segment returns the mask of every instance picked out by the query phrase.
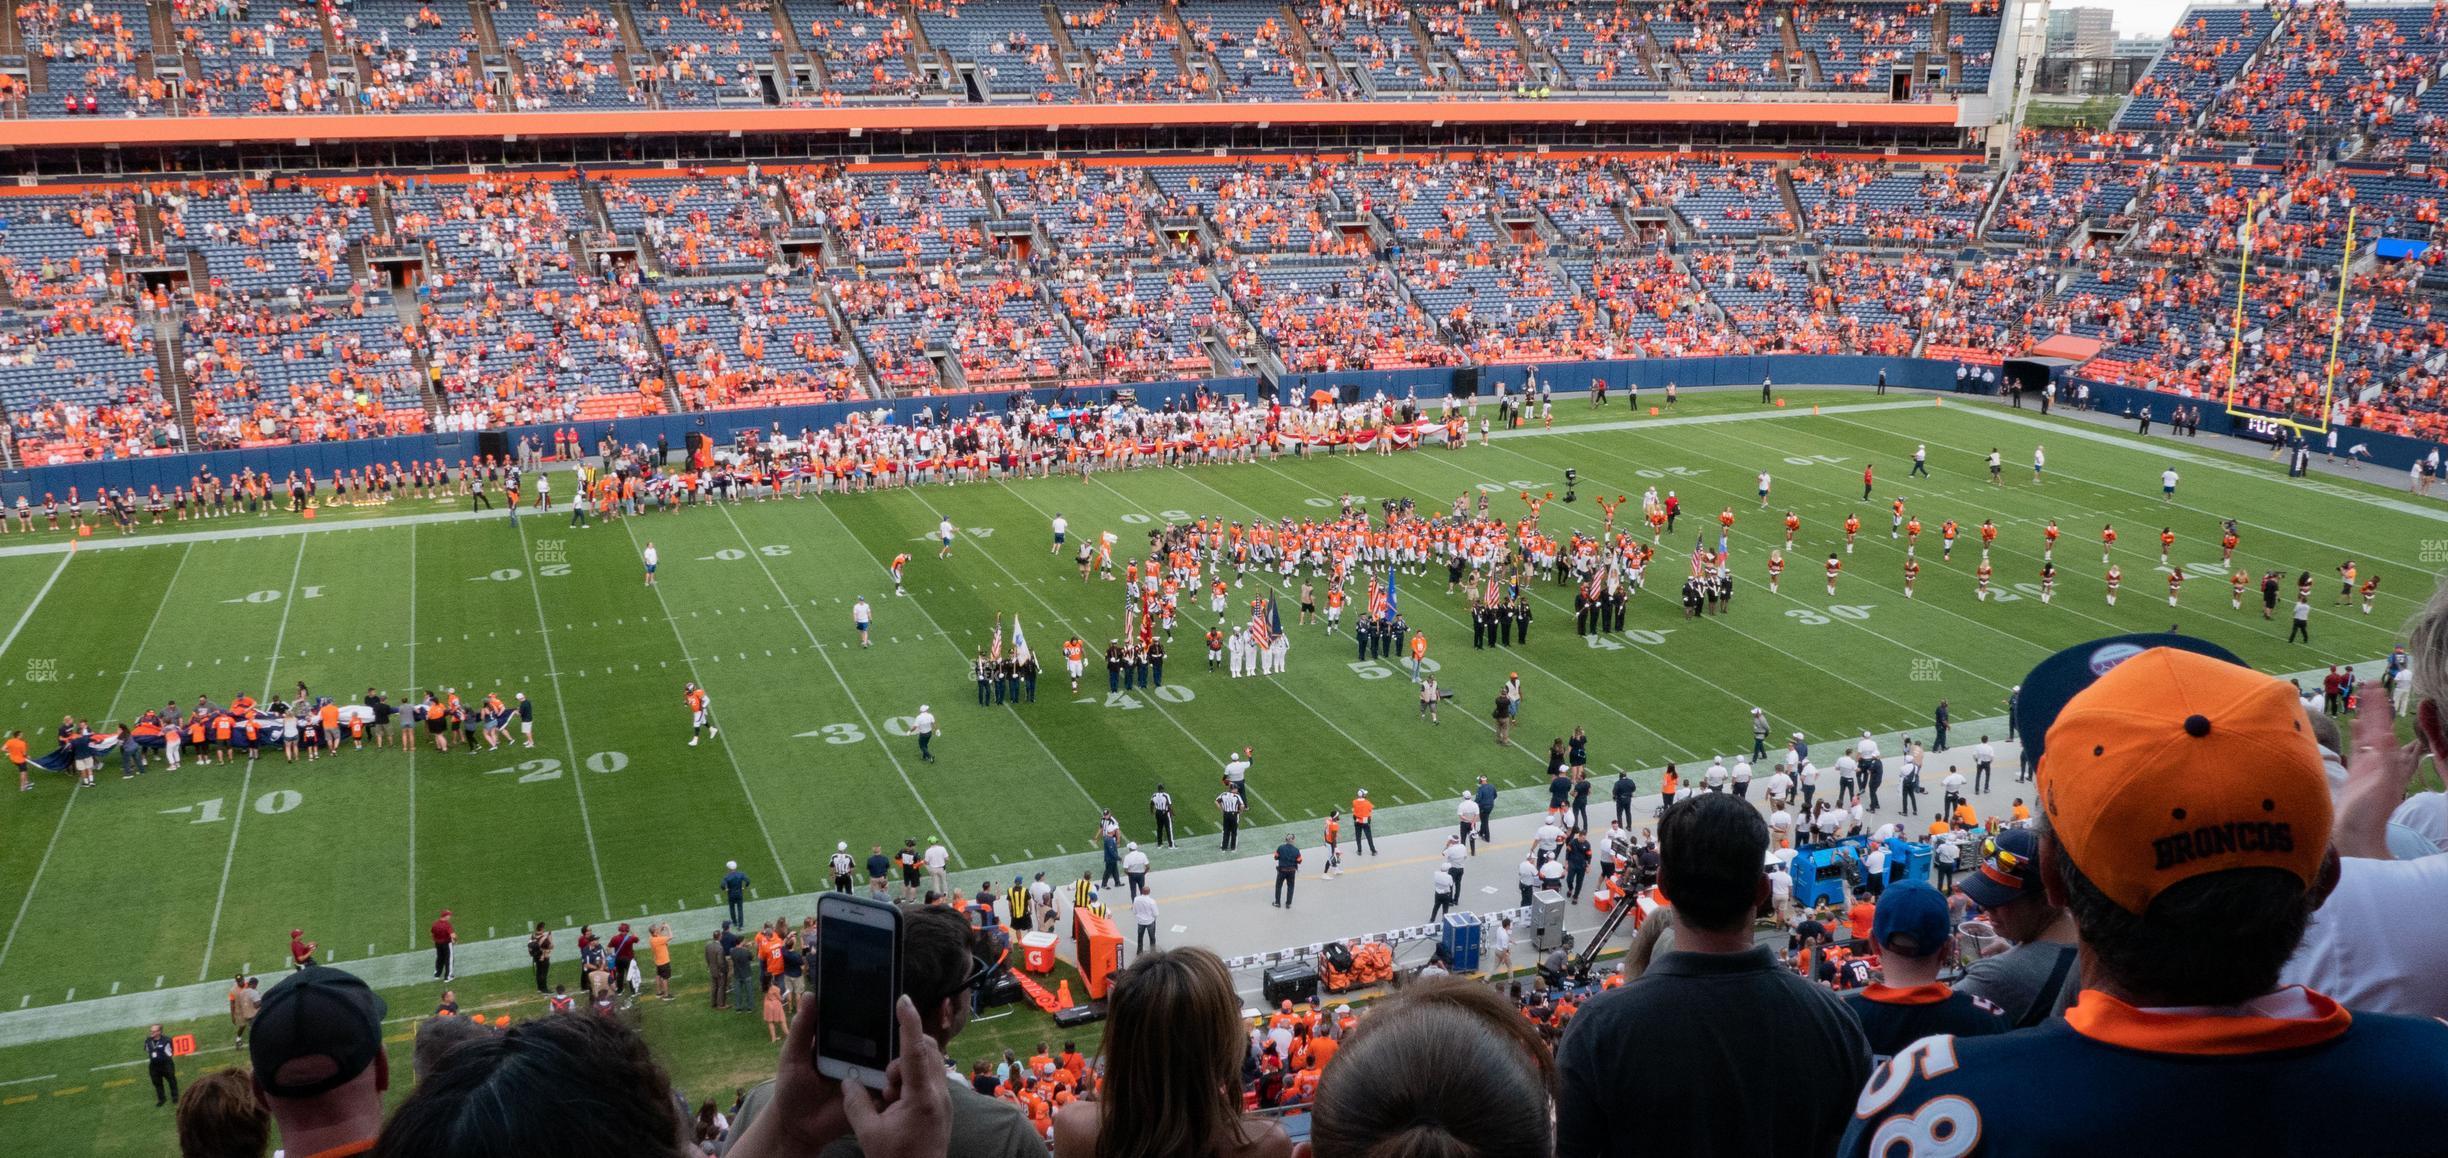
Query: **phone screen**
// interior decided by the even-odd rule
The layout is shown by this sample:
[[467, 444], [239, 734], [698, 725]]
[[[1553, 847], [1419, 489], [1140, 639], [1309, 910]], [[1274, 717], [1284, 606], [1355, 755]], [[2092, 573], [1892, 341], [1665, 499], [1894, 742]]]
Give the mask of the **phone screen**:
[[818, 1012], [820, 1016], [817, 1056], [880, 1074], [893, 1059], [896, 990], [894, 928], [844, 919], [820, 921]]

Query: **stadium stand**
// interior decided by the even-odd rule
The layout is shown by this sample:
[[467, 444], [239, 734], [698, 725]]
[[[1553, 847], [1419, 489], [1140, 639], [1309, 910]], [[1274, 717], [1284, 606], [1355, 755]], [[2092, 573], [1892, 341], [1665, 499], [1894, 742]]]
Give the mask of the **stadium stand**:
[[[2448, 179], [2432, 161], [2448, 124], [2448, 22], [2429, 5], [2199, 5], [2186, 13], [2108, 131], [2025, 131], [2007, 164], [1955, 152], [1727, 147], [1270, 151], [1267, 142], [1175, 154], [1058, 154], [643, 164], [386, 177], [272, 173], [78, 185], [38, 179], [0, 202], [0, 397], [22, 462], [560, 419], [1046, 384], [1537, 360], [1784, 351], [1997, 360], [2062, 332], [2108, 343], [2083, 376], [2199, 396], [2225, 393], [2235, 366], [2246, 398], [2305, 415], [2335, 396], [2358, 421], [2393, 430], [2442, 430], [2435, 362], [2447, 275], [2438, 212]], [[1985, 88], [2002, 32], [1996, 3], [1458, 0], [1279, 6], [1252, 0], [1120, 0], [1050, 8], [1017, 0], [790, 0], [776, 7], [677, 0], [365, 0], [334, 7], [207, 0], [27, 1], [12, 28], [29, 67], [0, 70], [0, 108], [28, 116], [346, 114], [712, 108], [788, 103], [1432, 100], [1554, 94], [1883, 95], [1889, 72], [1909, 68], [1957, 93]], [[2240, 352], [2233, 316], [2247, 224], [2253, 237]]]

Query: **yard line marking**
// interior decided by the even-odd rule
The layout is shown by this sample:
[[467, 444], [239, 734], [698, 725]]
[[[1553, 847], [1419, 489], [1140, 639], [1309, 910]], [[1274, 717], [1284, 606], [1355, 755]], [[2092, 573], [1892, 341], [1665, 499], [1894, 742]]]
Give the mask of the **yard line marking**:
[[0, 1081], [0, 1087], [12, 1086], [52, 1080], [57, 1079], [60, 1075], [55, 1073], [38, 1076]]
[[[250, 797], [253, 760], [249, 760], [242, 774], [242, 783], [237, 798], [240, 807], [232, 810], [232, 825], [212, 918], [198, 976], [199, 984], [211, 976], [211, 959], [224, 906], [236, 849]], [[308, 538], [300, 535], [299, 547], [287, 593], [282, 602], [282, 612], [268, 664], [264, 685], [267, 697], [271, 694], [290, 611], [295, 606], [297, 588]]]
[[[79, 794], [72, 785], [68, 799], [28, 887], [19, 911], [11, 924], [5, 939], [0, 941], [0, 967], [4, 965], [42, 879]], [[193, 549], [191, 541], [184, 550], [170, 580], [165, 586], [162, 596], [135, 653], [139, 658], [160, 621], [171, 595]], [[132, 669], [124, 678], [109, 707], [106, 716], [115, 716], [133, 673]]]
[[[1876, 687], [1807, 659], [1789, 650], [1777, 648], [1762, 638], [1733, 625], [1729, 617], [1712, 617], [1717, 624], [1762, 646], [1781, 653], [1805, 666], [1829, 676], [1839, 682], [1859, 689], [1889, 704], [1912, 711], [1914, 706], [1892, 697]], [[1911, 646], [1855, 621], [1845, 620], [1848, 624], [1903, 650], [1937, 661], [2002, 690], [2006, 687], [1944, 658]], [[1698, 675], [1665, 657], [1662, 648], [1654, 648], [1644, 653], [1696, 680], [1716, 689], [1738, 704], [1748, 703], [1747, 699], [1719, 684]], [[1539, 588], [1544, 585], [1534, 585], [1532, 594], [1557, 608], [1559, 614], [1569, 610], [1560, 598]], [[2006, 634], [2002, 630], [1942, 607], [1935, 608], [2001, 634]], [[1604, 524], [1601, 517], [1576, 508], [1566, 508], [1567, 513], [1585, 518], [1594, 524]], [[1524, 460], [1545, 467], [1553, 464], [1505, 448], [1499, 448]], [[1771, 591], [1771, 595], [1806, 607], [1811, 606], [1799, 597]], [[2017, 636], [2008, 635], [2009, 639], [2036, 648], [2040, 646]], [[1731, 461], [1700, 453], [1700, 457], [1733, 465]], [[1589, 483], [1595, 487], [1599, 486], [1593, 475]], [[1746, 538], [1752, 533], [1744, 531]]]
[[[820, 646], [818, 653], [848, 698], [870, 736], [875, 737], [900, 777], [929, 820], [955, 862], [967, 864], [923, 794], [919, 791], [888, 739], [888, 734], [877, 727], [831, 658]], [[717, 506], [769, 582], [790, 607], [792, 615], [812, 643], [818, 642], [814, 631], [755, 546], [725, 506]], [[855, 543], [856, 537], [829, 504], [819, 501], [819, 508], [825, 510]]]
[[[2051, 431], [2063, 429], [2068, 435], [2141, 453], [2159, 453], [2180, 460], [2248, 477], [2267, 478], [2231, 463], [2223, 463], [2157, 443], [2134, 444], [2117, 435], [2084, 427], [2041, 424], [2037, 419], [2019, 419], [2008, 413], [1972, 410], [2019, 425], [2035, 425]], [[2262, 524], [2253, 529], [2266, 531], [2273, 536], [2311, 545], [2367, 561], [2386, 563], [2426, 573], [2430, 568], [2369, 552], [2344, 547], [2288, 531], [2272, 525]], [[2393, 500], [2336, 487], [2319, 487], [2320, 492], [2437, 520], [2448, 517]], [[2129, 496], [2144, 503], [2143, 510], [2150, 510], [2148, 492], [2110, 484], [2064, 472], [2060, 478], [2107, 493]], [[2208, 510], [2179, 501], [2160, 505], [2159, 509], [2179, 509], [2212, 518], [2222, 517]], [[2419, 605], [2421, 601], [2394, 589], [2380, 593], [2383, 598]], [[2239, 548], [2238, 554], [2284, 563], [2273, 556], [2258, 551]], [[1971, 449], [1939, 441], [1941, 447], [1971, 453]], [[2019, 495], [2027, 488], [2007, 488]], [[2147, 557], [2145, 550], [2136, 550], [2136, 557]], [[2298, 566], [2286, 566], [2286, 570], [2302, 570]], [[2146, 524], [2150, 518], [2137, 514]]]
[[[1525, 653], [1509, 653], [1508, 663], [1518, 663], [1542, 674], [1552, 681], [1557, 688], [1571, 690], [1592, 702], [1602, 709], [1624, 720], [1655, 739], [1669, 751], [1677, 750], [1677, 743], [1572, 681], [1564, 679], [1535, 661], [1529, 659]], [[1436, 608], [1441, 614], [1459, 624], [1467, 626], [1467, 622], [1450, 609], [1433, 600], [1427, 600], [1428, 605]], [[1297, 477], [1275, 464], [1264, 464], [1276, 473], [1287, 478]], [[1303, 481], [1301, 486], [1315, 494], [1330, 498], [1335, 497]], [[1264, 512], [1257, 512], [1255, 508], [1216, 491], [1226, 499], [1263, 516]], [[1201, 480], [1196, 480], [1211, 491], [1217, 489]], [[1537, 753], [1531, 753], [1532, 759], [1542, 759]]]
[[[1946, 657], [1912, 646], [1869, 627], [1860, 622], [1847, 619], [1841, 622], [1880, 639], [1888, 644], [1955, 669], [1976, 680], [2002, 690], [2007, 686], [1973, 671]], [[1921, 605], [1968, 623], [1973, 624], [2022, 646], [2029, 647], [2047, 654], [2044, 646], [2032, 640], [1934, 603]], [[1700, 458], [1734, 467], [1738, 470], [1745, 469], [1733, 460], [1691, 449], [1687, 444], [1676, 444], [1677, 450]], [[1585, 446], [1587, 452], [1623, 462], [1629, 467], [1634, 461], [1626, 456]], [[1815, 606], [1801, 597], [1777, 591], [1771, 592], [1773, 596], [1806, 608]], [[1842, 492], [1803, 483], [1794, 483], [1799, 489], [1834, 495], [1840, 499], [1844, 497]], [[1868, 581], [1878, 590], [1901, 595], [1901, 586], [1889, 586], [1883, 581], [1872, 579]], [[2068, 607], [2073, 613], [2100, 622], [2117, 632], [2123, 632], [2122, 628], [2074, 608]], [[1761, 541], [1772, 546], [1781, 540], [1781, 536], [1771, 535], [1760, 536]], [[1540, 460], [1509, 451], [1528, 461], [1552, 466]], [[1735, 484], [1728, 484], [1726, 494], [1736, 495]], [[1751, 538], [1755, 532], [1739, 532], [1740, 537]], [[1716, 484], [1688, 484], [1695, 486], [1705, 486], [1714, 491]], [[1598, 521], [1598, 516], [1586, 516], [1594, 521]], [[2001, 552], [2015, 549], [2000, 547]], [[1599, 485], [1592, 479], [1591, 486]], [[1889, 703], [1899, 703], [1889, 698]], [[1803, 581], [1809, 577], [1804, 573]]]
[[[419, 912], [416, 896], [416, 758], [418, 746], [412, 735], [407, 748], [407, 905], [410, 915], [410, 950], [415, 949]], [[408, 685], [412, 696], [417, 689], [415, 674], [416, 603], [416, 526], [412, 523], [409, 529], [409, 577], [407, 593]], [[403, 728], [410, 728], [404, 704], [399, 717]]]
[[539, 584], [535, 576], [535, 567], [527, 537], [522, 532], [520, 542], [539, 624], [539, 632], [554, 690], [555, 702], [561, 708], [554, 713], [559, 719], [572, 774], [569, 778], [575, 791], [592, 867], [598, 888], [600, 912], [608, 914], [611, 910], [584, 790], [583, 765], [575, 748], [575, 738], [569, 722], [568, 700], [560, 685], [557, 662], [554, 657]]
[[66, 553], [4, 638], [0, 638], [0, 654], [5, 654], [29, 621], [74, 556], [70, 554]]
[[[1412, 781], [1398, 768], [1386, 761], [1368, 746], [1360, 743], [1337, 725], [1329, 718], [1318, 712], [1299, 696], [1291, 693], [1282, 684], [1271, 681], [1261, 681], [1269, 683], [1278, 690], [1283, 691], [1298, 704], [1369, 757], [1415, 789], [1424, 792], [1416, 782]], [[1047, 512], [1025, 497], [1013, 491], [1007, 485], [997, 482], [1004, 492], [1029, 507], [1041, 517], [1047, 516]], [[1174, 722], [1176, 727], [1182, 730], [1186, 736], [1191, 736], [1187, 728], [1180, 724], [1164, 706], [1151, 695], [1150, 700], [1168, 720]], [[1286, 818], [1270, 802], [1263, 798], [1258, 798], [1251, 802], [1275, 815], [1279, 824]], [[1060, 612], [1038, 592], [1030, 589], [1029, 594], [1050, 612], [1054, 613], [1058, 620], [1062, 619]], [[1008, 575], [1018, 579], [1008, 568], [1003, 568], [999, 560], [994, 560], [991, 551], [982, 549], [980, 555], [992, 561]], [[1192, 742], [1202, 750], [1207, 751], [1204, 746], [1192, 735]], [[1128, 498], [1117, 491], [1113, 492], [1118, 496]], [[1106, 485], [1100, 480], [1095, 480], [1101, 485]], [[1109, 485], [1105, 489], [1114, 490]]]
[[[1250, 510], [1253, 514], [1257, 514], [1263, 516], [1264, 513], [1259, 511], [1254, 507], [1247, 503], [1236, 499], [1212, 486], [1206, 484], [1201, 480], [1197, 480], [1195, 476], [1189, 474], [1189, 472], [1184, 472], [1185, 476], [1193, 479], [1193, 481], [1199, 481], [1201, 485], [1214, 492], [1224, 499], [1229, 503], [1241, 506], [1243, 509]], [[1544, 766], [1544, 756], [1529, 746], [1516, 744], [1506, 745], [1533, 762]], [[1464, 716], [1475, 721], [1485, 730], [1489, 732], [1491, 736], [1497, 735], [1495, 725], [1486, 718], [1474, 712], [1465, 712]], [[1667, 744], [1671, 747], [1671, 741], [1667, 741], [1666, 738], [1634, 720], [1635, 725], [1643, 730], [1656, 737], [1663, 743]], [[1429, 793], [1422, 789], [1414, 782], [1411, 786], [1416, 790], [1421, 791], [1423, 800], [1432, 799], [1436, 799], [1439, 794]], [[1459, 622], [1459, 617], [1454, 616], [1451, 612], [1439, 606], [1438, 609], [1440, 613]], [[1326, 493], [1312, 486], [1305, 487], [1316, 494], [1325, 495]], [[1281, 473], [1289, 473], [1287, 472], [1281, 472], [1281, 468], [1275, 468]], [[1263, 464], [1271, 467], [1275, 464]], [[1350, 739], [1347, 733], [1345, 739]], [[1374, 751], [1370, 752], [1374, 757]], [[1262, 587], [1264, 584], [1262, 579]], [[1553, 673], [1549, 673], [1551, 677]], [[1406, 782], [1409, 782], [1406, 777]], [[1339, 728], [1336, 729], [1340, 732]]]
[[[786, 864], [781, 856], [762, 815], [761, 807], [745, 776], [729, 738], [718, 732], [714, 738], [719, 741], [741, 787], [757, 825], [788, 892], [797, 892], [792, 885]], [[667, 618], [671, 617], [670, 608], [660, 585], [653, 585], [652, 589]], [[685, 653], [689, 648], [675, 621], [671, 626], [677, 646]], [[623, 525], [635, 548], [639, 546], [633, 521], [623, 520]], [[692, 661], [686, 665], [691, 682], [698, 682], [698, 674]]]

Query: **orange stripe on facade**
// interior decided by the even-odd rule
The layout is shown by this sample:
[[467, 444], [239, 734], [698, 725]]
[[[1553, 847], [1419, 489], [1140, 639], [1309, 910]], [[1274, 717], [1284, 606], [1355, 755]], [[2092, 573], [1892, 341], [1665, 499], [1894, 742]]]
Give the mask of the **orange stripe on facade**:
[[945, 106], [814, 107], [741, 110], [646, 110], [305, 116], [151, 117], [124, 119], [29, 119], [0, 123], [0, 147], [55, 147], [549, 137], [879, 132], [910, 130], [1040, 130], [1069, 127], [1162, 127], [1247, 125], [1510, 124], [1642, 123], [1863, 125], [1942, 128], [1958, 124], [1955, 105], [1818, 102], [1554, 100], [1550, 101], [1199, 103], [1049, 106], [1012, 104]]

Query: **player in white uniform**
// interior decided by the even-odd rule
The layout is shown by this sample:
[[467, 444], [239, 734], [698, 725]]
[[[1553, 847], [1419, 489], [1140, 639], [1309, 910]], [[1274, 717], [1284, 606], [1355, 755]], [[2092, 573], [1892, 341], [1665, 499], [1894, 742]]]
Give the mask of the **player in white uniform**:
[[1068, 521], [1058, 512], [1052, 519], [1052, 543], [1049, 553], [1059, 555], [1065, 543], [1068, 526]]
[[870, 627], [872, 619], [872, 611], [868, 602], [861, 596], [854, 599], [853, 613], [854, 625], [858, 633], [862, 649], [871, 646], [870, 635]]
[[644, 574], [644, 586], [653, 587], [656, 582], [656, 572], [659, 561], [659, 554], [652, 541], [648, 541], [643, 548], [641, 556]]
[[951, 557], [953, 538], [955, 531], [954, 524], [947, 516], [940, 520], [937, 534], [940, 545], [938, 559]]

